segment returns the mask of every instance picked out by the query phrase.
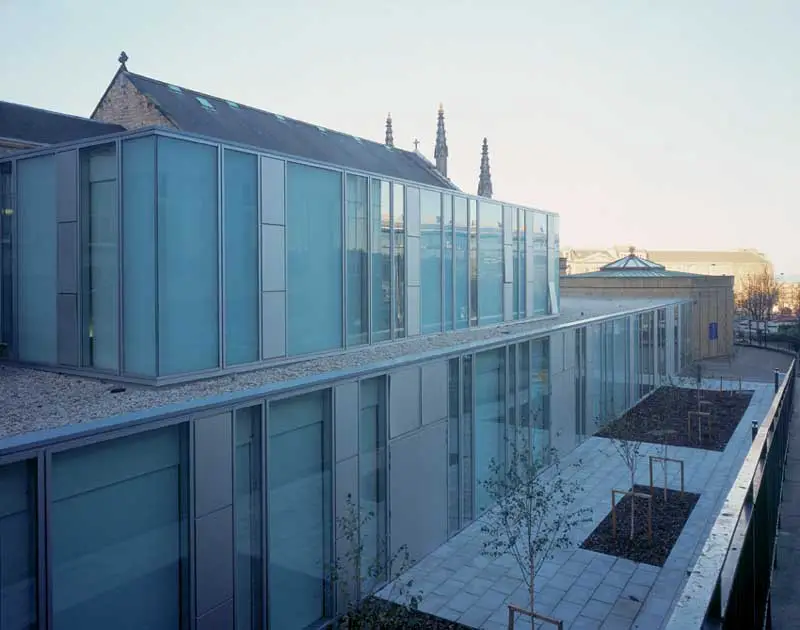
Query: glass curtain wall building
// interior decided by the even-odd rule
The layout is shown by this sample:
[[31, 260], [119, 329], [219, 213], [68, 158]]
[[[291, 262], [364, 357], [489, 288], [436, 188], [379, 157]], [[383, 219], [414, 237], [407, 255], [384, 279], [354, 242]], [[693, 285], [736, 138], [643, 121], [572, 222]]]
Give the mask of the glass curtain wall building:
[[286, 159], [181, 134], [152, 131], [127, 133], [110, 141], [21, 154], [2, 164], [4, 194], [4, 209], [14, 220], [3, 230], [3, 261], [15, 254], [9, 275], [4, 264], [3, 301], [17, 315], [2, 327], [12, 357], [18, 361], [157, 383], [175, 381], [402, 338], [549, 315], [558, 312], [557, 217], [548, 213], [327, 166]]

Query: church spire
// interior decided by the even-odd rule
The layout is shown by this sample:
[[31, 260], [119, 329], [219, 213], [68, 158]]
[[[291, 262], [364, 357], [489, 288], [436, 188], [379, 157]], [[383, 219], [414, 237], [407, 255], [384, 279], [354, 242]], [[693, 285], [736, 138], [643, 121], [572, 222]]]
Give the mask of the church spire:
[[443, 105], [439, 104], [438, 114], [436, 140], [434, 155], [437, 170], [445, 177], [447, 177], [447, 169], [448, 149], [446, 141], [446, 137], [444, 121], [444, 114]]
[[389, 147], [394, 147], [393, 135], [392, 120], [391, 113], [388, 113], [386, 120], [385, 133], [385, 145]]
[[491, 175], [489, 163], [488, 142], [486, 137], [483, 140], [481, 156], [479, 180], [477, 194], [482, 197], [491, 198], [493, 192], [492, 188]]

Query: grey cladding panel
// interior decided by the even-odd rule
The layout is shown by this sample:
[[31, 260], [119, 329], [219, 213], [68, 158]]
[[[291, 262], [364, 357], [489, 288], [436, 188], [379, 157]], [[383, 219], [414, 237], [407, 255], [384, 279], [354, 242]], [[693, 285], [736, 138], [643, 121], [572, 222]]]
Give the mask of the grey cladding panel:
[[446, 361], [440, 361], [435, 363], [427, 364], [422, 366], [422, 424], [429, 424], [448, 417], [448, 365]]
[[286, 287], [285, 276], [285, 227], [273, 225], [262, 225], [262, 251], [261, 255], [262, 271], [262, 291], [284, 291]]
[[212, 417], [200, 418], [195, 421], [194, 455], [195, 469], [195, 513], [198, 518], [232, 504], [232, 425], [230, 412]]
[[390, 374], [390, 433], [393, 438], [419, 427], [421, 423], [420, 410], [420, 367], [412, 367]]
[[222, 605], [210, 611], [201, 617], [197, 619], [196, 630], [234, 630], [234, 604], [233, 600], [229, 600]]
[[406, 241], [407, 245], [407, 286], [420, 286], [420, 238], [409, 236]]
[[359, 390], [357, 381], [340, 385], [335, 387], [335, 416], [334, 420], [336, 452], [336, 461], [340, 461], [358, 454]]
[[77, 294], [58, 294], [57, 299], [57, 342], [58, 364], [69, 366], [79, 366], [79, 332], [77, 302]]
[[270, 358], [283, 357], [286, 352], [285, 336], [286, 332], [286, 324], [285, 320], [286, 308], [285, 292], [267, 292], [262, 294], [263, 327], [262, 336], [262, 358], [266, 359]]
[[261, 222], [276, 225], [285, 225], [285, 162], [271, 158], [261, 157]]
[[233, 558], [234, 554], [233, 535], [233, 507], [231, 506], [195, 520], [196, 550], [196, 605], [198, 618], [233, 597]]
[[76, 149], [56, 154], [57, 198], [57, 221], [77, 221], [78, 216], [77, 197], [78, 182], [77, 177], [77, 165], [78, 153]]
[[77, 293], [78, 289], [77, 277], [78, 271], [78, 222], [67, 222], [57, 224], [57, 259], [58, 269], [57, 276], [59, 293]]
[[358, 505], [358, 457], [352, 457], [336, 464], [336, 475], [335, 504], [337, 528], [336, 535], [337, 539], [341, 539], [345, 533], [339, 526], [338, 519], [347, 514], [347, 498], [349, 494], [354, 505]]

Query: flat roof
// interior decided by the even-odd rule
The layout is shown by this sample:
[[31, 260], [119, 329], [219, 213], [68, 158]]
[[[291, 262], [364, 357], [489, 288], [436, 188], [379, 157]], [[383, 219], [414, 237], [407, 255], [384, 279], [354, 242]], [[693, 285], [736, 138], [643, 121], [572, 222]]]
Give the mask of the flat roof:
[[[17, 450], [8, 438], [26, 435], [26, 442], [50, 439], [48, 434], [28, 435], [146, 411], [148, 416], [187, 413], [194, 407], [237, 402], [263, 395], [272, 395], [286, 389], [322, 385], [327, 382], [355, 377], [362, 373], [392, 369], [406, 364], [499, 343], [505, 343], [610, 317], [682, 302], [686, 298], [598, 298], [564, 297], [561, 302], [562, 312], [559, 316], [410, 338], [389, 343], [367, 346], [285, 364], [167, 386], [145, 386], [22, 367], [10, 364], [0, 364], [0, 451], [10, 447]], [[138, 418], [118, 418], [120, 423]], [[124, 392], [111, 393], [123, 386]], [[60, 430], [57, 437], [67, 437]]]

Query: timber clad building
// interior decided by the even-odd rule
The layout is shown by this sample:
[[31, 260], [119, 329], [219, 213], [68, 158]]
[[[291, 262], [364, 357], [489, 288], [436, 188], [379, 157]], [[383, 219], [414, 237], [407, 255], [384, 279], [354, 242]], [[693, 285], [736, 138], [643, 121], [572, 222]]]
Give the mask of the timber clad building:
[[490, 461], [506, 459], [510, 441], [526, 436], [540, 455], [551, 446], [567, 453], [593, 432], [595, 422], [614, 418], [693, 359], [692, 298], [677, 295], [608, 300], [559, 294], [559, 222], [556, 214], [491, 199], [487, 150], [479, 198], [463, 193], [447, 177], [443, 112], [438, 113], [436, 162], [394, 146], [389, 125], [384, 143], [372, 142], [131, 73], [124, 57], [83, 136], [35, 138], [0, 158], [1, 333], [7, 357], [0, 370], [0, 629], [297, 629], [323, 627], [344, 608], [332, 591], [330, 565], [346, 544], [335, 524], [348, 498], [375, 515], [361, 533], [369, 559], [407, 544], [414, 561], [436, 549], [490, 507], [480, 483], [490, 474]]

